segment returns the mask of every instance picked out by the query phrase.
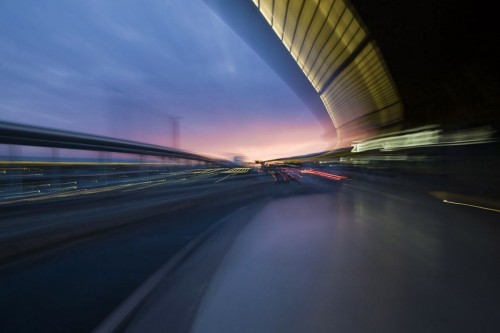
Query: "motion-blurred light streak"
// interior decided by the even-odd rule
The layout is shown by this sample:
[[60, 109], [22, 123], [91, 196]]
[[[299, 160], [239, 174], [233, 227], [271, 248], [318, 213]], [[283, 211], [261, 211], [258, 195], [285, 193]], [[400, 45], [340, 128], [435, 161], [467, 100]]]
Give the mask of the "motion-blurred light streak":
[[479, 206], [471, 204], [456, 202], [447, 200], [443, 200], [444, 203], [459, 205], [471, 207], [480, 209], [492, 211], [500, 213], [500, 210], [495, 209], [486, 207]]
[[303, 170], [300, 172], [307, 174], [311, 174], [323, 177], [334, 180], [338, 181], [342, 180], [347, 179], [347, 177], [320, 171], [310, 169], [308, 170]]
[[392, 135], [372, 139], [352, 144], [352, 152], [360, 152], [372, 150], [391, 151], [400, 149], [404, 149], [420, 147], [441, 146], [480, 144], [492, 142], [494, 141], [493, 135], [496, 133], [490, 126], [459, 130], [448, 133], [444, 133], [442, 129], [428, 129], [437, 126], [427, 126], [423, 128], [413, 129], [411, 133], [407, 131], [396, 133], [392, 133]]

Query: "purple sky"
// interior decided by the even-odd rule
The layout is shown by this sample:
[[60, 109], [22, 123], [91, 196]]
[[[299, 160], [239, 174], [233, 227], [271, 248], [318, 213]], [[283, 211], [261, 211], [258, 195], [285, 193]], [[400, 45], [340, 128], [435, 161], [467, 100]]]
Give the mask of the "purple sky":
[[327, 149], [329, 145], [322, 139], [323, 128], [310, 111], [265, 63], [200, 0], [156, 0], [140, 1], [118, 0], [87, 0], [57, 1], [20, 0], [0, 2], [0, 120], [25, 123], [172, 146], [172, 133], [169, 115], [181, 118], [181, 148], [207, 154], [225, 157], [241, 153], [251, 159], [264, 159], [308, 153]]

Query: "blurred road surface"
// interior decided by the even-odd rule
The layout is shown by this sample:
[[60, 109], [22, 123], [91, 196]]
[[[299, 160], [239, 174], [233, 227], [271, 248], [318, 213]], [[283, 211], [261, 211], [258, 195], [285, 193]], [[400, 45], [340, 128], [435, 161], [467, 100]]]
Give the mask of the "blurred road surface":
[[[274, 174], [259, 174], [234, 177], [218, 182], [224, 176], [189, 185], [189, 193], [207, 191], [207, 195], [194, 196], [193, 204], [161, 211], [162, 200], [170, 204], [173, 195], [165, 184], [116, 197], [129, 213], [129, 205], [136, 207], [135, 223], [99, 232], [76, 241], [69, 241], [7, 261], [0, 267], [0, 330], [7, 332], [89, 332], [101, 323], [137, 287], [190, 243], [203, 235], [203, 240], [170, 271], [134, 311], [123, 331], [134, 332], [422, 332], [436, 331], [471, 332], [496, 332], [500, 324], [497, 314], [500, 309], [500, 264], [500, 227], [497, 212], [448, 204], [419, 189], [354, 179], [334, 179], [315, 174], [281, 170]], [[136, 202], [157, 201], [158, 212], [139, 219], [144, 206]], [[101, 206], [99, 202], [83, 201], [79, 210], [91, 212]], [[113, 206], [117, 216], [121, 216], [119, 206]]]

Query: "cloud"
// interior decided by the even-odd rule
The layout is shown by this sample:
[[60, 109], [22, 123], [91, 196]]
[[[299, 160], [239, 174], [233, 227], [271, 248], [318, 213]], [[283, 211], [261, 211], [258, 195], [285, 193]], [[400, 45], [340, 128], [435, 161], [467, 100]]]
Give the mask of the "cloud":
[[94, 0], [48, 1], [2, 2], [0, 13], [0, 46], [4, 52], [0, 55], [0, 119], [168, 145], [171, 132], [168, 124], [169, 116], [181, 117], [181, 141], [183, 148], [209, 154], [232, 151], [254, 156], [280, 150], [283, 152], [323, 146], [322, 127], [302, 103], [265, 63], [200, 0], [100, 1]]

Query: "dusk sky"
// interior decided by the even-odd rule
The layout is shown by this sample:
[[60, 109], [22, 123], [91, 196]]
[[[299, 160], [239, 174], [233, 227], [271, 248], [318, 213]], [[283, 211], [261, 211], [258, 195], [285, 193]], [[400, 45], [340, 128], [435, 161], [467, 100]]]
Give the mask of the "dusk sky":
[[267, 159], [322, 151], [329, 147], [323, 137], [323, 128], [310, 111], [275, 73], [215, 14], [200, 0], [157, 0], [139, 1], [117, 0], [90, 0], [54, 1], [21, 0], [0, 2], [0, 120], [102, 135], [169, 146], [173, 145], [170, 115], [181, 118], [180, 148], [200, 153], [224, 157], [241, 154], [250, 159]]

